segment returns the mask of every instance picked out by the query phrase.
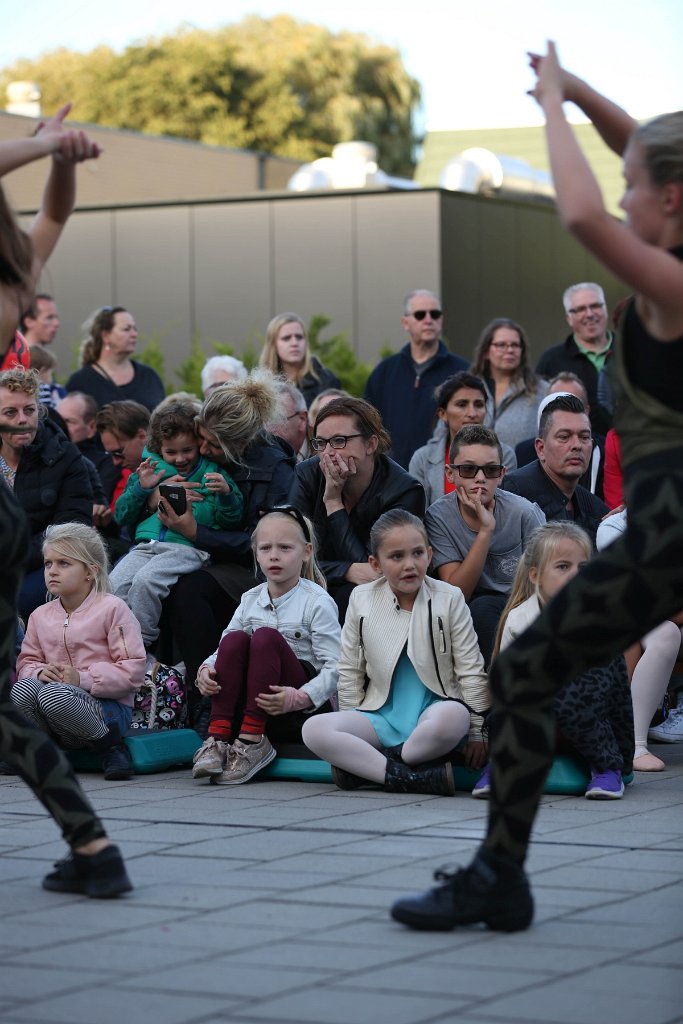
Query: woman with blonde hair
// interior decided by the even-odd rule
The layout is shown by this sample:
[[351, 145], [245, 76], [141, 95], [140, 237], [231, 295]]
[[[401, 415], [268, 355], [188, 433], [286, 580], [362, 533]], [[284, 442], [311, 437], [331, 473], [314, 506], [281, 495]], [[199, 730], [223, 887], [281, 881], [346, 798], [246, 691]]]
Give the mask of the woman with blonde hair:
[[280, 416], [280, 403], [273, 374], [258, 368], [242, 380], [229, 381], [213, 391], [203, 404], [195, 422], [201, 453], [228, 471], [244, 498], [244, 518], [240, 527], [230, 530], [209, 529], [198, 524], [192, 513], [192, 492], [188, 492], [189, 503], [186, 512], [180, 516], [168, 509], [169, 526], [210, 555], [212, 564], [183, 577], [173, 589], [167, 603], [171, 631], [187, 670], [188, 679], [193, 682], [200, 664], [217, 648], [223, 628], [235, 612], [243, 593], [256, 585], [251, 540], [261, 509], [285, 503], [294, 475], [295, 458], [289, 445], [270, 434], [266, 427]]
[[295, 313], [283, 313], [273, 318], [267, 326], [265, 343], [260, 358], [260, 365], [274, 373], [282, 375], [301, 390], [308, 406], [321, 391], [331, 388], [340, 388], [340, 382], [336, 375], [322, 365], [310, 350], [305, 326], [301, 318]]

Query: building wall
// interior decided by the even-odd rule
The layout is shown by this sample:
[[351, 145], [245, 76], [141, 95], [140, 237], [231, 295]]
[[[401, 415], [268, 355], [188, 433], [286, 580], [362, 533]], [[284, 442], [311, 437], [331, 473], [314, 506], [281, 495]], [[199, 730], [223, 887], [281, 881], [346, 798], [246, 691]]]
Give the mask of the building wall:
[[454, 349], [469, 358], [482, 326], [493, 316], [508, 315], [520, 320], [529, 330], [534, 352], [562, 338], [566, 331], [560, 295], [569, 282], [596, 279], [604, 285], [611, 302], [624, 293], [564, 232], [553, 210], [521, 202], [479, 198], [432, 189], [406, 192], [359, 192], [298, 195], [255, 195], [246, 199], [75, 211], [40, 286], [58, 300], [63, 323], [56, 345], [61, 376], [75, 367], [80, 324], [98, 305], [121, 304], [132, 310], [143, 337], [159, 336], [166, 353], [167, 376], [189, 353], [193, 332], [198, 332], [207, 354], [213, 354], [212, 341], [230, 344], [238, 355], [245, 345], [260, 343], [268, 320], [277, 313], [293, 309], [305, 318], [321, 313], [331, 318], [330, 332], [345, 331], [358, 357], [373, 364], [386, 345], [396, 350], [406, 341], [400, 322], [402, 296], [418, 286], [442, 292], [445, 314], [445, 335]]

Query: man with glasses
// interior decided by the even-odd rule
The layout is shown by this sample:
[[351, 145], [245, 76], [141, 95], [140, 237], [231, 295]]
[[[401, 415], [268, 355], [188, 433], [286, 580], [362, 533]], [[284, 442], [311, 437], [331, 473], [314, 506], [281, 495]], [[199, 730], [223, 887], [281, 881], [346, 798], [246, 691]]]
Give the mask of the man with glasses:
[[603, 390], [601, 379], [613, 351], [614, 333], [608, 329], [608, 313], [603, 289], [597, 283], [585, 282], [572, 285], [564, 291], [563, 302], [566, 316], [571, 332], [563, 343], [546, 349], [541, 355], [536, 366], [536, 373], [549, 380], [563, 371], [571, 371], [579, 377], [585, 386], [593, 425], [598, 433], [605, 435], [612, 424], [612, 413], [600, 400]]
[[589, 534], [594, 546], [597, 529], [603, 517], [608, 514], [609, 508], [601, 499], [578, 483], [589, 467], [593, 451], [593, 440], [590, 420], [580, 399], [567, 392], [548, 396], [541, 402], [535, 461], [509, 474], [502, 484], [503, 488], [537, 503], [543, 511], [548, 521], [573, 521]]
[[409, 293], [404, 300], [404, 310], [401, 323], [410, 340], [399, 353], [382, 360], [372, 372], [367, 382], [364, 397], [380, 412], [382, 420], [392, 439], [391, 457], [406, 469], [414, 452], [428, 441], [433, 428], [436, 409], [434, 391], [447, 377], [468, 368], [469, 362], [449, 351], [441, 338], [443, 315], [440, 299], [432, 292], [421, 289]]
[[505, 472], [500, 443], [495, 433], [479, 425], [467, 425], [456, 434], [451, 445], [447, 475], [455, 486], [455, 491], [435, 501], [427, 511], [425, 521], [433, 555], [432, 563], [438, 578], [459, 587], [468, 603], [486, 666], [490, 663], [498, 621], [508, 598], [519, 560], [530, 535], [546, 520], [540, 507], [524, 498], [500, 489]]

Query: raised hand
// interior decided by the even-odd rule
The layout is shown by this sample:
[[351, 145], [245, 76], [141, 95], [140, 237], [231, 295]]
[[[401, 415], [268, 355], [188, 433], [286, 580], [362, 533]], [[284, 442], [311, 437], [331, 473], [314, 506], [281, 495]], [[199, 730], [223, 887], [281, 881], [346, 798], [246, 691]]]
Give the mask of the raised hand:
[[35, 135], [43, 139], [47, 139], [51, 144], [50, 149], [55, 160], [59, 163], [72, 164], [99, 157], [102, 151], [100, 146], [90, 138], [84, 130], [69, 130], [65, 128], [64, 121], [71, 110], [71, 103], [67, 103], [61, 108], [48, 120], [39, 122]]

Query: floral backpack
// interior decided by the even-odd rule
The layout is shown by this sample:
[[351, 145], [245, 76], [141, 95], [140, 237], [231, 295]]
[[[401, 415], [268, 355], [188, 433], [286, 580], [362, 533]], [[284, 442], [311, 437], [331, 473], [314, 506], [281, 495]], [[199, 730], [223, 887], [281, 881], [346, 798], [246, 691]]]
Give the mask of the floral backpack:
[[131, 730], [154, 731], [175, 729], [184, 727], [187, 714], [187, 697], [185, 676], [180, 666], [171, 666], [156, 662], [147, 671], [144, 685], [135, 693]]

